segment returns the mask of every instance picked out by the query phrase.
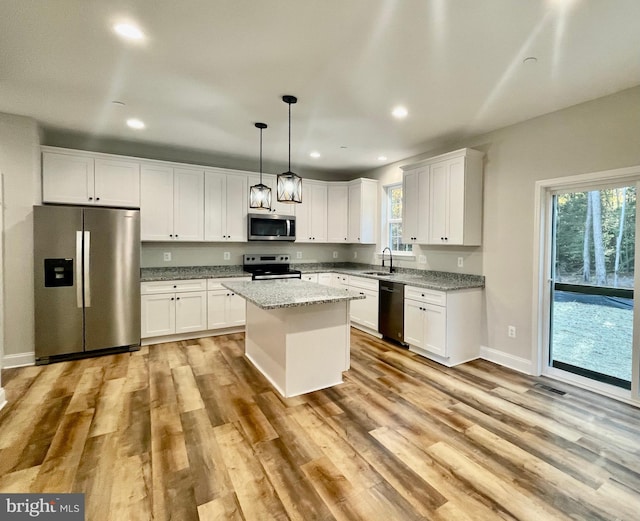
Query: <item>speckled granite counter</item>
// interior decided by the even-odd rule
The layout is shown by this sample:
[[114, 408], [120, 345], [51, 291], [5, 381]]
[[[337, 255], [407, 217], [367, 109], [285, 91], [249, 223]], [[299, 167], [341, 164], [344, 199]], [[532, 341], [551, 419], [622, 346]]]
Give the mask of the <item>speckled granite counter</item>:
[[140, 278], [141, 282], [172, 280], [185, 280], [215, 278], [220, 278], [250, 276], [250, 274], [243, 271], [242, 266], [238, 265], [221, 265], [217, 266], [203, 266], [148, 268], [141, 268], [141, 273]]
[[332, 303], [357, 299], [364, 299], [365, 295], [327, 286], [322, 286], [317, 284], [296, 279], [281, 279], [279, 280], [245, 281], [235, 281], [223, 282], [222, 285], [262, 309], [273, 309], [313, 305], [317, 304]]
[[[300, 270], [304, 273], [320, 273], [333, 272], [381, 280], [390, 280], [399, 282], [409, 285], [442, 291], [451, 291], [474, 288], [485, 288], [485, 276], [446, 272], [400, 268], [393, 274], [376, 275], [366, 272], [376, 272], [381, 273], [387, 270], [378, 265], [369, 265], [353, 263], [319, 263], [317, 264], [293, 264], [292, 268]], [[162, 268], [141, 268], [141, 282], [169, 280], [185, 280], [207, 278], [220, 278], [250, 276], [251, 275], [243, 270], [241, 265], [221, 265], [213, 266], [174, 267]]]

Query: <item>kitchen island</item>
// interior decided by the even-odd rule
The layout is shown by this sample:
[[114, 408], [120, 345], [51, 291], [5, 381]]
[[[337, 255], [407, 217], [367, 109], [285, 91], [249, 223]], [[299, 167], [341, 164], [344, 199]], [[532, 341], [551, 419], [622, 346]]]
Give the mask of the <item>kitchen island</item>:
[[360, 294], [296, 279], [223, 282], [223, 286], [246, 299], [245, 355], [284, 397], [290, 397], [333, 386], [342, 382], [342, 372], [349, 369], [350, 347], [349, 300], [365, 298]]

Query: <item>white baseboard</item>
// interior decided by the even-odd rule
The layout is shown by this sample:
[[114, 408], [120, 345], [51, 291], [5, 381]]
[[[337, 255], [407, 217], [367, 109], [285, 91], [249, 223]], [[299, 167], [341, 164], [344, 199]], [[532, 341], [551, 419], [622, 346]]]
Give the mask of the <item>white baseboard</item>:
[[35, 365], [35, 352], [26, 352], [24, 353], [13, 354], [9, 355], [5, 355], [2, 360], [2, 369], [21, 367]]
[[5, 391], [4, 390], [1, 386], [0, 388], [0, 410], [7, 404]]
[[511, 354], [484, 346], [480, 346], [480, 358], [484, 359], [509, 368], [525, 374], [532, 375], [533, 373], [533, 365], [531, 360], [515, 356]]

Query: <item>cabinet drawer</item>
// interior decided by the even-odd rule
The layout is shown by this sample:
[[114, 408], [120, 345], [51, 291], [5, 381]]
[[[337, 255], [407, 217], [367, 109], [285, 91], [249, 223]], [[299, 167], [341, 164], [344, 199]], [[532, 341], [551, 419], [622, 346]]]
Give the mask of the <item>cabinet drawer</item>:
[[174, 292], [180, 292], [203, 291], [207, 289], [207, 283], [206, 279], [195, 279], [191, 280], [158, 281], [141, 282], [141, 294], [154, 294]]
[[353, 286], [359, 288], [366, 289], [377, 292], [379, 288], [379, 281], [376, 279], [372, 279], [361, 277], [353, 276], [349, 276], [348, 282], [349, 286]]
[[416, 300], [420, 302], [442, 306], [446, 306], [446, 293], [439, 291], [416, 287], [410, 286], [405, 286], [405, 299], [409, 299]]
[[226, 282], [239, 281], [247, 281], [251, 280], [251, 277], [229, 277], [225, 278], [216, 278], [207, 280], [207, 290], [222, 290], [229, 291], [221, 285]]

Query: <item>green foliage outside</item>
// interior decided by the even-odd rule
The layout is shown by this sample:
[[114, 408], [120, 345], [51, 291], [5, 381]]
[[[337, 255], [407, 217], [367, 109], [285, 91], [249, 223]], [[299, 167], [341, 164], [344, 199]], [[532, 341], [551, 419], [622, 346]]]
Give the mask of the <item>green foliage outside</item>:
[[[556, 195], [555, 226], [556, 230], [555, 280], [559, 282], [592, 284], [597, 285], [625, 287], [633, 287], [633, 278], [635, 251], [636, 185], [623, 188], [615, 188], [598, 191], [601, 214], [600, 222], [601, 240], [596, 232], [599, 223], [593, 221], [593, 200], [589, 202], [589, 192], [579, 192]], [[605, 280], [604, 284], [597, 282], [596, 271], [598, 258], [602, 256]], [[616, 278], [616, 255], [618, 259], [618, 269]], [[585, 239], [588, 245], [585, 250]], [[622, 227], [620, 220], [623, 216]], [[586, 229], [590, 232], [585, 235]]]

